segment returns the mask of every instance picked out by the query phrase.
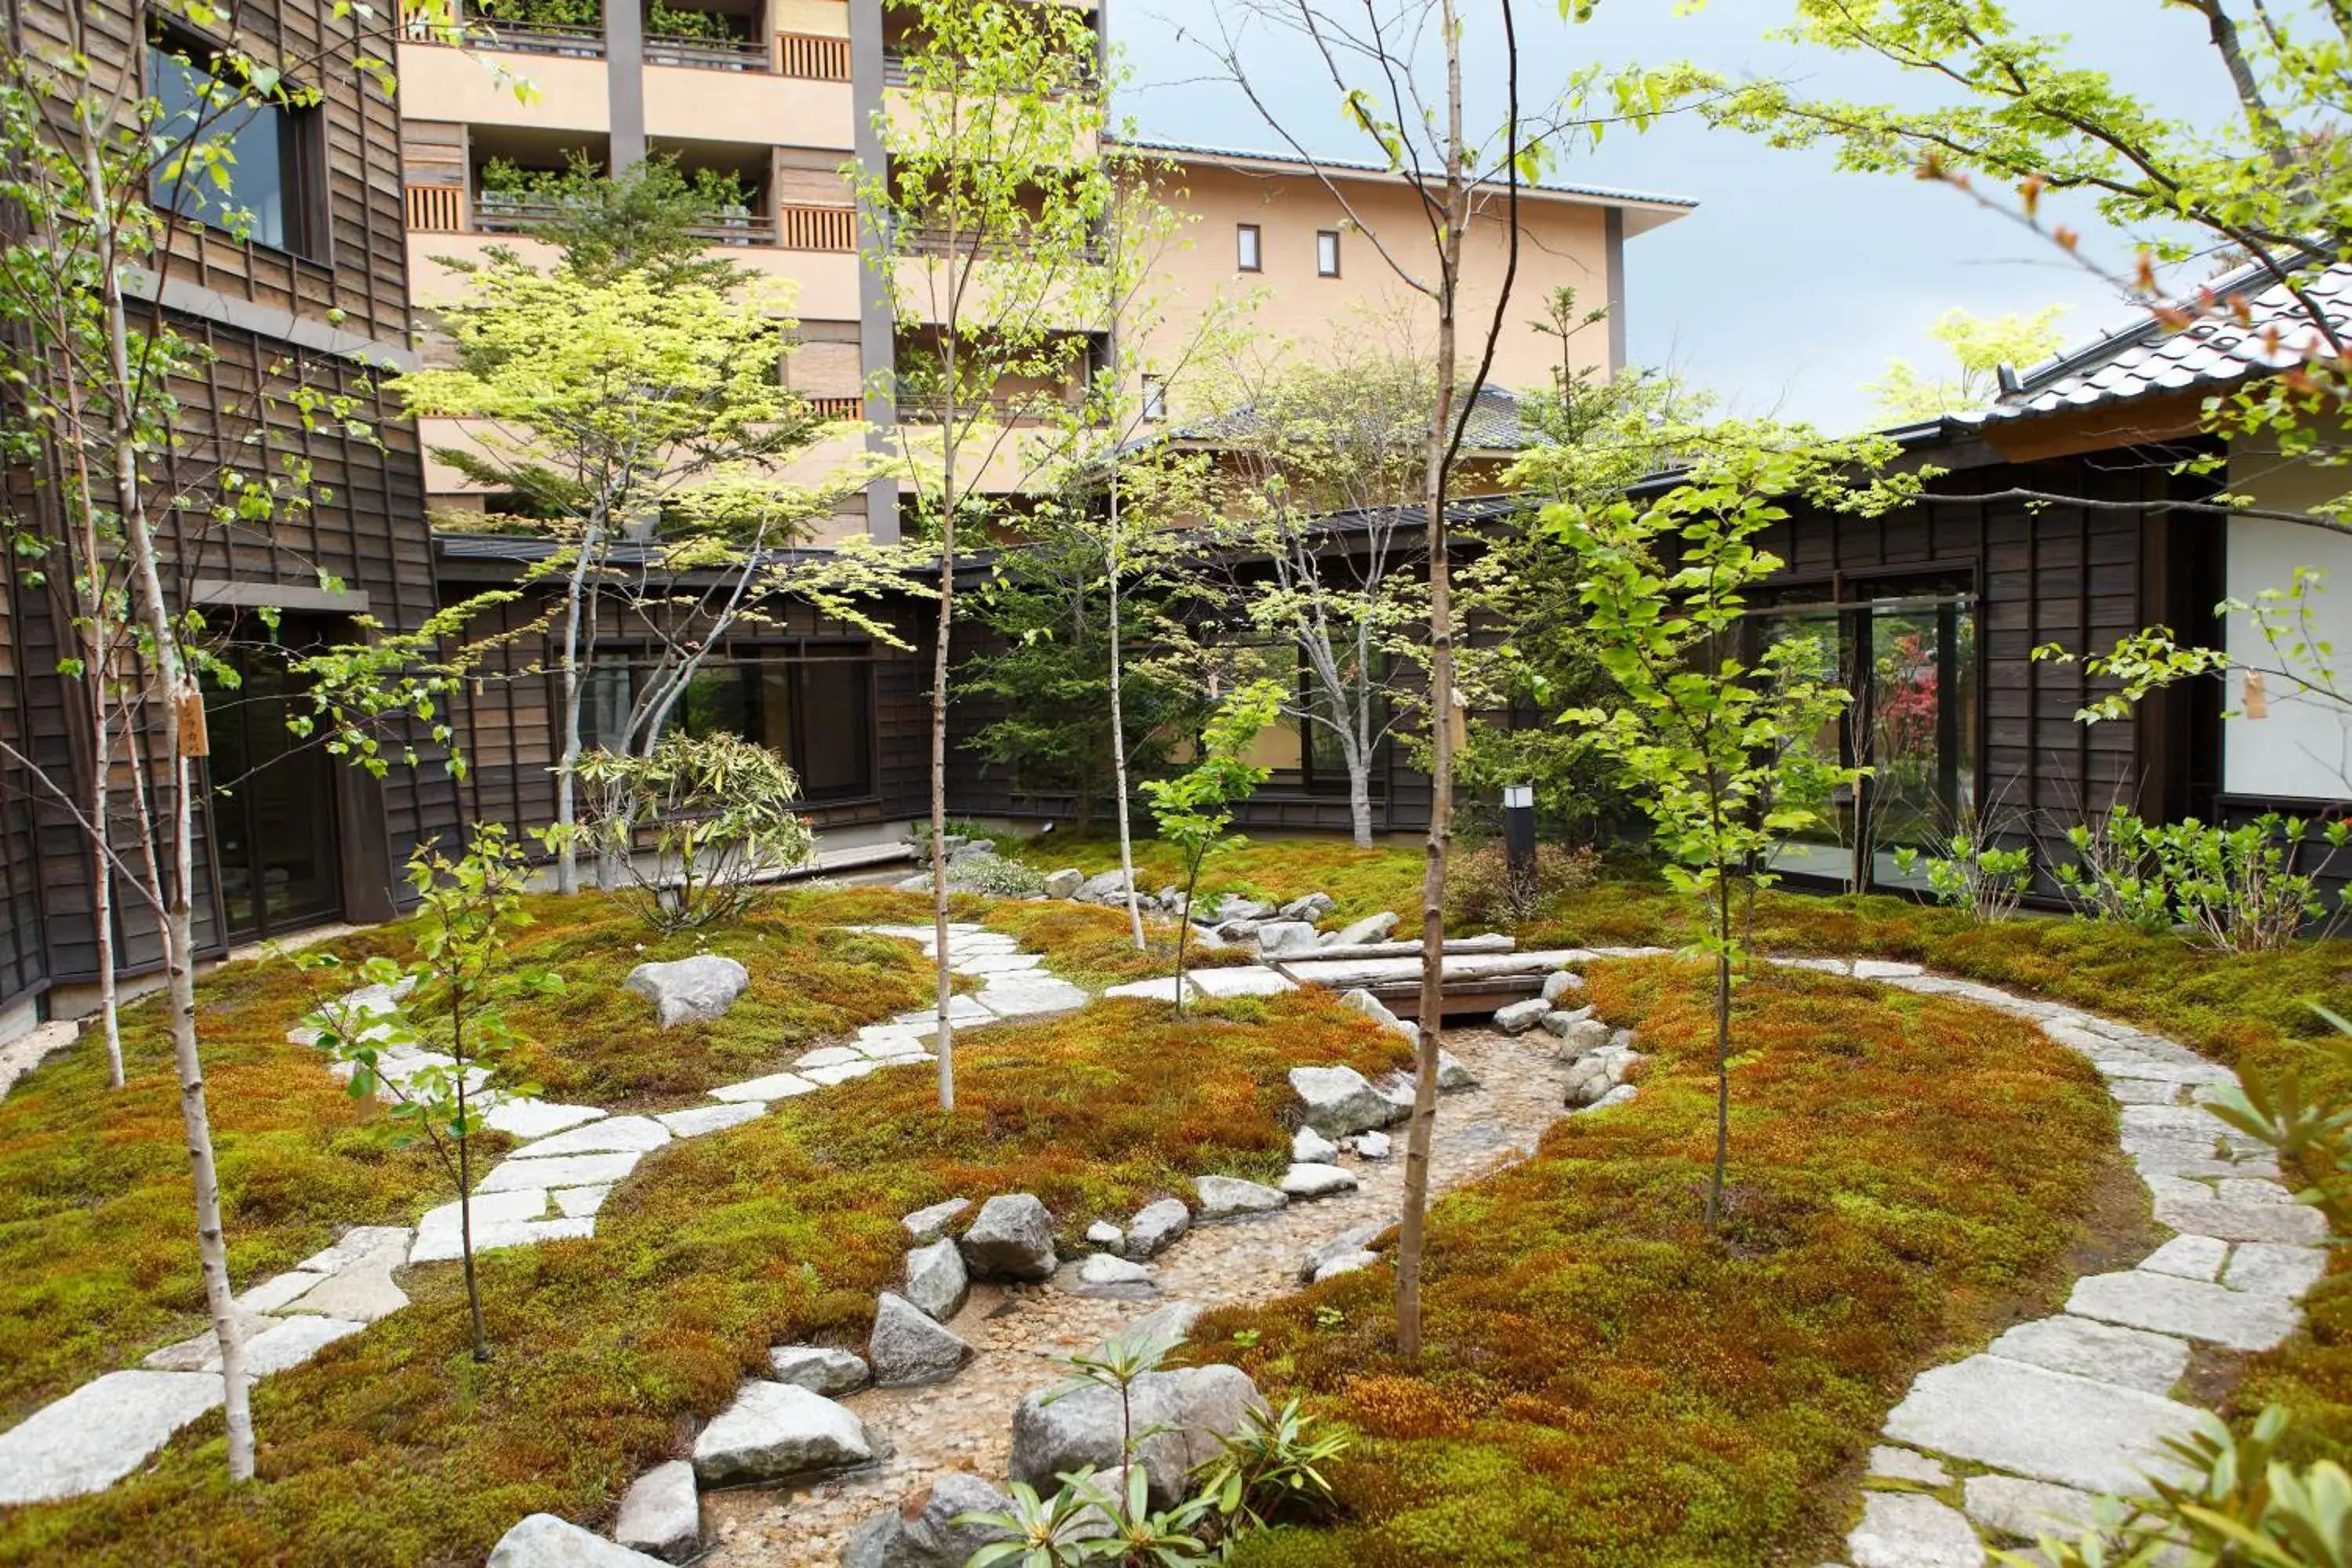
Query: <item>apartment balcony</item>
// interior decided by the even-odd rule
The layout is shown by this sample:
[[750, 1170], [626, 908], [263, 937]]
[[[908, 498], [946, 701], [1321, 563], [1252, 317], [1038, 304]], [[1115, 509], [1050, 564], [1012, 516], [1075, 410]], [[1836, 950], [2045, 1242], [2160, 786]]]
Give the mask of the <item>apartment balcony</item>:
[[[860, 313], [856, 212], [851, 207], [782, 204], [714, 212], [692, 231], [719, 255], [755, 273], [792, 279], [798, 285], [793, 311], [804, 321], [856, 321]], [[410, 276], [416, 301], [426, 306], [464, 297], [468, 285], [461, 273], [441, 265], [436, 258], [479, 262], [494, 246], [513, 250], [536, 266], [553, 261], [552, 249], [531, 237], [556, 213], [552, 204], [497, 193], [472, 193], [462, 185], [417, 184], [406, 187]]]

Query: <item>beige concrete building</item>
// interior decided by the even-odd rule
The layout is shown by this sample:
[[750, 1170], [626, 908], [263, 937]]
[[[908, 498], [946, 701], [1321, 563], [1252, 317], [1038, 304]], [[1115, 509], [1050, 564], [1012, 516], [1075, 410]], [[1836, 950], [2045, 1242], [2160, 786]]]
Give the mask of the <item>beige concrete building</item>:
[[[882, 0], [572, 0], [507, 16], [580, 16], [593, 21], [497, 20], [495, 47], [463, 51], [434, 44], [405, 44], [398, 59], [410, 271], [416, 302], [428, 308], [459, 283], [435, 257], [473, 257], [499, 243], [528, 252], [536, 212], [512, 192], [509, 171], [557, 171], [572, 153], [618, 170], [651, 153], [734, 175], [746, 199], [710, 215], [709, 241], [740, 264], [793, 281], [803, 343], [787, 372], [798, 388], [836, 417], [886, 422], [893, 411], [868, 395], [893, 364], [898, 330], [888, 301], [859, 257], [859, 218], [844, 166], [883, 158], [876, 115], [905, 84], [906, 17]], [[1420, 223], [1404, 182], [1384, 172], [1193, 147], [1150, 147], [1169, 168], [1167, 198], [1193, 220], [1162, 263], [1174, 285], [1160, 335], [1182, 340], [1223, 300], [1246, 312], [1255, 341], [1312, 354], [1374, 318], [1393, 319], [1414, 297], [1376, 254], [1371, 236], [1409, 237]], [[1622, 363], [1626, 241], [1687, 211], [1683, 201], [1591, 189], [1547, 188], [1521, 194], [1519, 274], [1493, 383], [1509, 388], [1547, 384], [1559, 355], [1557, 342], [1523, 329], [1555, 288], [1574, 287], [1582, 304], [1614, 306], [1610, 324], [1580, 335], [1573, 351], [1588, 364]], [[1483, 312], [1501, 281], [1507, 226], [1498, 197], [1470, 234], [1469, 307]], [[898, 499], [885, 484], [840, 529], [898, 536]], [[453, 468], [427, 460], [427, 491], [443, 512], [482, 505]], [[425, 449], [468, 444], [453, 421], [426, 420]], [[1171, 396], [1146, 387], [1150, 411], [1173, 419], [1185, 412], [1181, 385]], [[1140, 373], [1151, 345], [1124, 357]], [[1102, 25], [1093, 0], [1060, 0], [1085, 8]], [[519, 97], [509, 74], [535, 89]]]

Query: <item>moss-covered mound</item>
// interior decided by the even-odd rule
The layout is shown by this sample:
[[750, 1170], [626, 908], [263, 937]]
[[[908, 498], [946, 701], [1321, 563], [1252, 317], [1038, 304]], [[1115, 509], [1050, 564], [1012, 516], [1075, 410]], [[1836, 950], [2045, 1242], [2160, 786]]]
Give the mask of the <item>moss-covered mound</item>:
[[[103, 1047], [95, 1032], [21, 1079], [0, 1104], [0, 1428], [84, 1382], [205, 1327], [190, 1172], [168, 1032], [159, 997], [124, 1009], [125, 1087], [109, 1089]], [[409, 1221], [441, 1193], [440, 1170], [421, 1152], [394, 1150], [386, 1121], [373, 1102], [355, 1102], [320, 1068], [317, 1053], [283, 1038], [305, 1005], [302, 978], [285, 963], [230, 965], [202, 984], [199, 1023], [234, 1280], [241, 1288], [323, 1247], [348, 1224]]]
[[[1244, 847], [1214, 857], [1204, 865], [1199, 896], [1208, 900], [1228, 893], [1283, 902], [1318, 890], [1336, 900], [1335, 920], [1350, 921], [1385, 910], [1394, 911], [1404, 924], [1417, 924], [1424, 857], [1420, 846], [1390, 844], [1361, 851], [1344, 840], [1329, 838], [1253, 837]], [[1116, 868], [1119, 863], [1117, 838], [1103, 834], [1082, 837], [1055, 835], [1019, 844], [1002, 840], [1004, 850], [1045, 871], [1073, 866], [1091, 874]], [[1183, 868], [1176, 847], [1147, 836], [1133, 844], [1138, 884], [1150, 891], [1183, 882]]]
[[232, 1493], [216, 1416], [182, 1435], [150, 1470], [91, 1499], [16, 1512], [0, 1522], [0, 1562], [101, 1564], [334, 1564], [341, 1568], [476, 1565], [514, 1521], [535, 1510], [594, 1520], [635, 1472], [678, 1451], [695, 1419], [716, 1413], [772, 1344], [813, 1338], [856, 1342], [905, 1247], [900, 1215], [942, 1197], [1029, 1190], [1045, 1199], [1073, 1240], [1091, 1219], [1118, 1215], [1209, 1169], [1272, 1176], [1287, 1160], [1288, 1068], [1339, 1060], [1376, 1072], [1404, 1060], [1403, 1042], [1323, 998], [1291, 996], [1215, 1005], [1181, 1026], [1148, 1003], [1112, 1003], [1026, 1026], [983, 1029], [959, 1039], [959, 1110], [940, 1114], [929, 1071], [890, 1070], [787, 1103], [765, 1119], [654, 1153], [608, 1201], [593, 1239], [486, 1256], [482, 1285], [497, 1360], [472, 1363], [456, 1265], [408, 1270], [412, 1306], [257, 1388], [260, 1479]]
[[1391, 1271], [1346, 1276], [1262, 1311], [1226, 1311], [1203, 1322], [1201, 1341], [1276, 1390], [1304, 1390], [1363, 1435], [1336, 1478], [1347, 1518], [1328, 1531], [1288, 1530], [1245, 1542], [1236, 1560], [1258, 1567], [1438, 1568], [1442, 1565], [1760, 1564], [1825, 1560], [1846, 1505], [1836, 1486], [1915, 1373], [2064, 1294], [2063, 1259], [2120, 1164], [2109, 1098], [2087, 1066], [2025, 1024], [1978, 1007], [1805, 973], [1762, 977], [1738, 994], [1729, 1214], [1719, 1240], [1699, 1225], [1714, 1125], [1710, 990], [1696, 969], [1663, 961], [1595, 968], [1591, 995], [1611, 1020], [1639, 1026], [1654, 1060], [1632, 1105], [1558, 1124], [1532, 1161], [1437, 1206], [1430, 1237], [1423, 1361], [1409, 1367], [1395, 1357]]

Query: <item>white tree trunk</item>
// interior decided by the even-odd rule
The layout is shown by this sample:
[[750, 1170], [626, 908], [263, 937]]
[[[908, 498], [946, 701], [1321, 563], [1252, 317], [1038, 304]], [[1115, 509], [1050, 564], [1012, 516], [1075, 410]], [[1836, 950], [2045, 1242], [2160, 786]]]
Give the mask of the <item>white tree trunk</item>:
[[1108, 634], [1108, 700], [1114, 759], [1116, 816], [1121, 869], [1124, 877], [1132, 940], [1138, 952], [1147, 946], [1135, 877], [1127, 748], [1123, 717], [1122, 599], [1119, 501], [1116, 457], [1109, 484], [1109, 523]]
[[[563, 895], [578, 891], [578, 858], [572, 833], [577, 822], [576, 769], [581, 751], [582, 684], [578, 664], [586, 578], [595, 552], [601, 548], [602, 522], [592, 519], [578, 545], [579, 552], [567, 584], [567, 602], [562, 653], [562, 706], [563, 745], [557, 770], [557, 889]], [[600, 870], [600, 885], [606, 885]]]
[[[123, 1088], [125, 1078], [120, 1032], [118, 964], [114, 931], [114, 895], [111, 857], [111, 727], [107, 715], [105, 663], [107, 651], [96, 632], [89, 640], [96, 645], [85, 676], [92, 695], [93, 740], [90, 797], [91, 862], [93, 913], [98, 948], [101, 1021], [110, 1088]], [[91, 571], [97, 571], [93, 549]]]

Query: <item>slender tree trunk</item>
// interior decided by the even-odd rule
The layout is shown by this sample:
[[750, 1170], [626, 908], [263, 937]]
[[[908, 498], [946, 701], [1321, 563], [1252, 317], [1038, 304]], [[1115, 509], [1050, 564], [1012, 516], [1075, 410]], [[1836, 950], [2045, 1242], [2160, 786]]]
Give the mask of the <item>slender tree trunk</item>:
[[1717, 897], [1717, 950], [1716, 970], [1715, 1027], [1717, 1093], [1717, 1120], [1715, 1153], [1704, 1217], [1705, 1229], [1711, 1235], [1717, 1231], [1720, 1220], [1727, 1163], [1729, 1088], [1728, 1068], [1732, 979], [1728, 947], [1732, 918], [1728, 879], [1718, 872]]
[[946, 772], [950, 633], [952, 622], [955, 552], [955, 470], [958, 454], [952, 433], [953, 407], [947, 414], [950, 432], [944, 437], [945, 458], [937, 627], [931, 700], [930, 768], [931, 854], [936, 993], [935, 1049], [940, 1108], [952, 1110], [955, 1101], [952, 1029], [950, 1013], [952, 998], [949, 925], [950, 921], [947, 853], [944, 842], [948, 810]]
[[1188, 992], [1186, 970], [1190, 931], [1192, 928], [1192, 905], [1196, 893], [1198, 879], [1205, 851], [1198, 852], [1190, 858], [1183, 897], [1179, 911], [1179, 934], [1176, 955], [1174, 992], [1175, 1015], [1181, 1018], [1185, 1014]]
[[[92, 774], [90, 782], [92, 910], [98, 949], [101, 1022], [110, 1087], [120, 1089], [124, 1085], [124, 1066], [120, 1035], [118, 963], [114, 929], [115, 906], [110, 831], [112, 736], [107, 700], [109, 640], [102, 636], [102, 608], [92, 611], [92, 630], [86, 641], [86, 679], [91, 698], [92, 738]], [[98, 571], [94, 533], [89, 540], [92, 573]]]
[[[583, 533], [567, 589], [561, 689], [564, 744], [557, 770], [557, 891], [567, 895], [578, 891], [578, 858], [572, 831], [576, 825], [576, 769], [582, 748], [582, 686], [579, 659], [586, 578], [595, 552], [601, 549], [602, 520], [592, 520]], [[600, 886], [607, 885], [600, 857]]]
[[1113, 457], [1109, 485], [1109, 524], [1108, 630], [1108, 698], [1113, 750], [1117, 826], [1127, 906], [1135, 950], [1143, 952], [1147, 945], [1135, 878], [1127, 742], [1123, 711], [1122, 609], [1123, 602], [1120, 500], [1117, 456]]
[[451, 995], [453, 1016], [453, 1052], [458, 1076], [457, 1089], [459, 1130], [456, 1138], [461, 1227], [461, 1255], [473, 1343], [472, 1353], [476, 1363], [488, 1363], [491, 1358], [477, 1277], [470, 1215], [470, 1139], [467, 1135], [467, 1112], [465, 1078], [467, 1063], [464, 1043], [464, 997], [462, 990], [453, 989]]
[[1453, 812], [1454, 763], [1454, 647], [1445, 506], [1445, 466], [1456, 386], [1455, 289], [1465, 216], [1463, 104], [1458, 16], [1454, 0], [1443, 0], [1443, 23], [1448, 90], [1444, 227], [1437, 295], [1436, 385], [1424, 464], [1425, 532], [1429, 575], [1430, 709], [1433, 744], [1432, 796], [1423, 892], [1422, 940], [1423, 946], [1414, 1101], [1408, 1134], [1397, 1287], [1398, 1350], [1410, 1360], [1422, 1350], [1421, 1290], [1444, 1000], [1444, 891]]
[[1349, 807], [1354, 847], [1366, 850], [1372, 847], [1372, 818], [1370, 788], [1370, 756], [1368, 750], [1352, 746], [1348, 759], [1349, 791]]
[[94, 203], [101, 204], [100, 272], [110, 377], [117, 391], [110, 413], [116, 499], [131, 557], [138, 607], [152, 647], [164, 735], [163, 754], [173, 791], [171, 887], [163, 890], [163, 930], [173, 1051], [196, 1209], [201, 1271], [221, 1357], [229, 1471], [233, 1481], [249, 1480], [254, 1473], [255, 1447], [242, 1344], [236, 1325], [196, 1026], [193, 948], [194, 805], [186, 724], [191, 711], [202, 722], [201, 697], [183, 663], [158, 563], [158, 546], [144, 512], [131, 398], [137, 395], [129, 353], [129, 325], [111, 223], [114, 216], [96, 141], [85, 136], [80, 157]]

